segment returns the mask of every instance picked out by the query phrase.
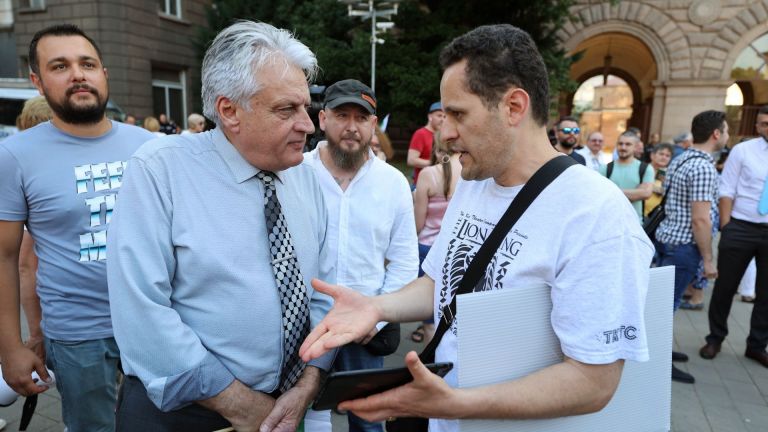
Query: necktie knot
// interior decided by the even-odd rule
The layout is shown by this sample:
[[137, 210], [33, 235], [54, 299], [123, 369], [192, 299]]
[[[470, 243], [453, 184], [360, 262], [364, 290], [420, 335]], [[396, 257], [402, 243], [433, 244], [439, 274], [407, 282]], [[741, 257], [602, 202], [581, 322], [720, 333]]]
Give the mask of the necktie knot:
[[266, 171], [262, 170], [262, 171], [257, 172], [256, 177], [266, 185], [274, 185], [274, 180], [276, 176], [273, 172], [269, 171]]
[[267, 171], [261, 171], [256, 174], [256, 177], [264, 184], [265, 188], [265, 196], [268, 200], [271, 198], [275, 189], [275, 185], [274, 180], [276, 176], [273, 172]]

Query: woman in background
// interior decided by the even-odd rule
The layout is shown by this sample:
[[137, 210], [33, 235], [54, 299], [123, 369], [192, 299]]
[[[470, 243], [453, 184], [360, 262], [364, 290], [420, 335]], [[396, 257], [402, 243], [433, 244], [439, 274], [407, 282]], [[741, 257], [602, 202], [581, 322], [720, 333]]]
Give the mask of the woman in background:
[[[441, 223], [450, 199], [455, 191], [461, 170], [461, 165], [459, 161], [459, 154], [454, 152], [448, 143], [442, 142], [439, 131], [434, 134], [433, 151], [431, 157], [432, 165], [423, 169], [420, 173], [414, 194], [414, 205], [416, 229], [418, 234], [419, 250], [419, 276], [424, 275], [421, 265], [440, 231]], [[429, 341], [435, 333], [434, 320], [428, 320], [413, 332], [411, 337], [414, 342]]]
[[142, 123], [142, 127], [147, 130], [159, 137], [163, 137], [167, 135], [160, 131], [161, 127], [160, 123], [157, 118], [151, 116], [145, 117]]
[[390, 140], [386, 133], [381, 130], [377, 124], [374, 135], [372, 137], [370, 145], [375, 155], [381, 160], [386, 161], [394, 156], [394, 151]]

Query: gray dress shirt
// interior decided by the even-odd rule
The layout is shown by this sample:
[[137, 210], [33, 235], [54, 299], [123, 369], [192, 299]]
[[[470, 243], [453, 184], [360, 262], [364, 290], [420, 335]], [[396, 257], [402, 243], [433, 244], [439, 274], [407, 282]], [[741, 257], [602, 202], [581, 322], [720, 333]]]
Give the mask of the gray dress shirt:
[[[108, 278], [113, 325], [125, 373], [137, 376], [147, 389], [150, 399], [165, 412], [218, 394], [236, 379], [257, 391], [273, 392], [278, 386], [283, 353], [282, 314], [266, 236], [263, 184], [254, 176], [259, 170], [244, 160], [219, 129], [204, 133], [160, 138], [144, 144], [129, 161], [108, 238], [109, 261]], [[327, 212], [321, 191], [311, 167], [304, 164], [277, 173], [276, 191], [286, 218], [309, 295], [313, 328], [331, 308], [332, 298], [313, 291], [309, 281], [315, 277], [334, 283], [335, 268], [326, 247]], [[334, 357], [332, 353], [309, 363], [327, 370]]]

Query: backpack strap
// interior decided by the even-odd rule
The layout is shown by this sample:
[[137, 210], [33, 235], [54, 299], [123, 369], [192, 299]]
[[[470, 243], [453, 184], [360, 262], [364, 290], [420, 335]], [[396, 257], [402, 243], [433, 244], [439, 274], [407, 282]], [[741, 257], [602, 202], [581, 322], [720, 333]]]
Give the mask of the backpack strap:
[[643, 179], [646, 172], [649, 164], [641, 161], [641, 163], [639, 166], [639, 183], [643, 183]]
[[610, 179], [613, 171], [614, 165], [614, 161], [612, 161], [607, 164], [606, 175], [607, 178]]
[[[639, 166], [639, 184], [643, 184], [643, 179], [648, 167], [648, 163], [644, 162], [641, 161], [641, 162]], [[641, 214], [645, 216], [645, 200], [641, 200]]]

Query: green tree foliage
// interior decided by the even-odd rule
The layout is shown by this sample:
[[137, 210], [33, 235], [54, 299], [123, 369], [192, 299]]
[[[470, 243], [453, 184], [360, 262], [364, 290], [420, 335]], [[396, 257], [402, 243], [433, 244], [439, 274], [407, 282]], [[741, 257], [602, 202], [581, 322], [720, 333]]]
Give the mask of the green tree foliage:
[[[401, 126], [416, 125], [424, 123], [427, 105], [439, 99], [439, 84], [441, 73], [438, 62], [439, 51], [453, 38], [483, 24], [510, 23], [530, 32], [541, 51], [550, 74], [551, 93], [555, 94], [561, 90], [575, 91], [575, 84], [569, 78], [570, 59], [559, 45], [556, 34], [569, 17], [568, 9], [575, 0], [469, 0], [402, 0], [398, 15], [392, 16], [396, 26], [390, 33], [379, 35], [386, 43], [377, 46], [376, 87], [381, 113], [394, 113], [392, 121]], [[208, 12], [208, 29], [201, 29], [198, 45], [201, 55], [216, 33], [237, 19], [249, 19], [267, 22], [279, 27], [290, 29], [316, 53], [321, 69], [318, 84], [329, 84], [342, 79], [355, 78], [367, 83], [370, 79], [370, 22], [348, 17], [345, 5], [336, 0], [215, 0]]]

